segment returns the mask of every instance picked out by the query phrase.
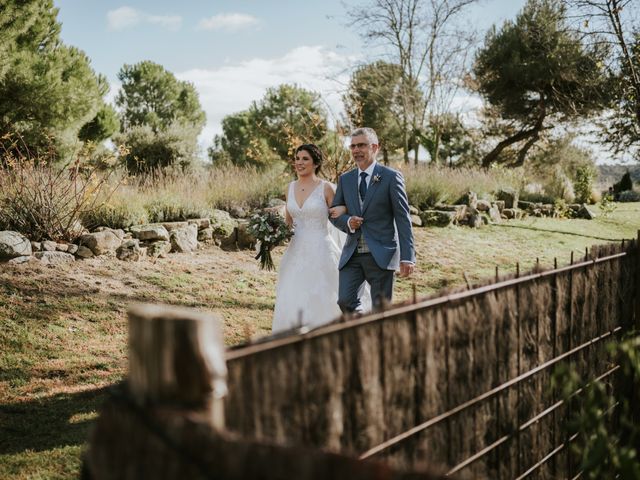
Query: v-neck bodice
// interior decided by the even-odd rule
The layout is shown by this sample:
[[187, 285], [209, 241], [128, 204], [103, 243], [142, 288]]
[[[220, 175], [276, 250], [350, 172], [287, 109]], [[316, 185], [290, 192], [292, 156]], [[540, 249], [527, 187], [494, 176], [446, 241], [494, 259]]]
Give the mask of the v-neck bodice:
[[326, 231], [328, 227], [328, 207], [324, 195], [324, 181], [321, 181], [313, 190], [305, 200], [301, 206], [297, 203], [294, 190], [294, 182], [290, 183], [288, 196], [287, 207], [288, 211], [294, 222], [295, 235], [303, 234], [306, 229], [310, 229], [316, 232], [319, 228]]

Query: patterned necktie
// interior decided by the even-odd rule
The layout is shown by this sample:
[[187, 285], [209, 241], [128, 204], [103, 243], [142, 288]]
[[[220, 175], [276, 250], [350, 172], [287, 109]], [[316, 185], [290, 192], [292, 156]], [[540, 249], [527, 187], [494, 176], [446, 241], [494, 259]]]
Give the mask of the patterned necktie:
[[366, 179], [368, 174], [365, 172], [361, 172], [360, 174], [361, 180], [360, 178], [359, 192], [361, 201], [364, 202], [365, 194], [366, 196], [367, 186]]

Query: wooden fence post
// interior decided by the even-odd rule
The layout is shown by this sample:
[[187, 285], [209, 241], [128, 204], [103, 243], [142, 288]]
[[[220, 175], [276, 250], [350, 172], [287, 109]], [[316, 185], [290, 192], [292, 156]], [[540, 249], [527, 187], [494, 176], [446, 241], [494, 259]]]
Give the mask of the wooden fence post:
[[225, 352], [218, 319], [212, 314], [189, 309], [157, 305], [136, 305], [129, 309], [129, 364], [128, 387], [133, 401], [140, 406], [157, 405], [183, 406], [204, 414], [205, 422], [215, 429], [220, 430], [224, 428], [224, 418], [223, 397], [227, 394]]

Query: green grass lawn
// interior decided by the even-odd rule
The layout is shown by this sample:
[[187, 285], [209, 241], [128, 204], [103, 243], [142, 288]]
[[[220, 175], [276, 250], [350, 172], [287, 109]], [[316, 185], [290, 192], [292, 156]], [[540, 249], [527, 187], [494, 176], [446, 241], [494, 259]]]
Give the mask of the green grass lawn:
[[[97, 414], [106, 387], [122, 378], [126, 369], [126, 309], [131, 302], [160, 302], [212, 310], [220, 315], [227, 344], [232, 344], [270, 332], [276, 273], [259, 270], [251, 252], [224, 252], [211, 245], [192, 255], [179, 254], [163, 259], [132, 264], [100, 258], [54, 268], [33, 265], [11, 266], [0, 264], [0, 457], [0, 479], [49, 479], [78, 477], [80, 456], [91, 423]], [[543, 267], [551, 267], [555, 257], [560, 265], [567, 264], [572, 251], [578, 259], [590, 245], [637, 237], [640, 224], [640, 203], [619, 204], [612, 214], [592, 221], [531, 218], [494, 225], [475, 230], [464, 227], [416, 229], [418, 267], [414, 277], [397, 281], [396, 301], [411, 298], [414, 283], [418, 296], [434, 293], [443, 288], [464, 285], [466, 277], [471, 284], [494, 275], [496, 266], [505, 274], [513, 272], [519, 262], [521, 271], [531, 269], [538, 260]], [[277, 263], [282, 253], [281, 247], [274, 252]]]

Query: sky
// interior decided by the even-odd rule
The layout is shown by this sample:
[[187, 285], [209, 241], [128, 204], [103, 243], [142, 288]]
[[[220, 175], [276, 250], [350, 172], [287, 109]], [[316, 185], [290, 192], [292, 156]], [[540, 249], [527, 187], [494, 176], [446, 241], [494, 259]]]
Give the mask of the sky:
[[[375, 59], [376, 53], [367, 48], [359, 34], [357, 15], [353, 14], [352, 9], [367, 2], [348, 0], [211, 0], [133, 0], [120, 2], [108, 0], [53, 0], [59, 10], [58, 19], [62, 24], [61, 36], [65, 43], [79, 48], [87, 54], [95, 71], [106, 76], [111, 86], [107, 100], [112, 101], [119, 89], [117, 74], [123, 65], [149, 60], [159, 64], [179, 78], [194, 84], [208, 119], [199, 141], [204, 149], [212, 144], [214, 135], [221, 133], [221, 120], [225, 116], [248, 108], [252, 101], [261, 99], [267, 88], [290, 82], [319, 93], [334, 119], [341, 113], [341, 96], [354, 66]], [[526, 0], [478, 0], [463, 18], [468, 27], [478, 29], [481, 39], [489, 27], [515, 17]], [[456, 104], [471, 108], [479, 101], [463, 95]]]

